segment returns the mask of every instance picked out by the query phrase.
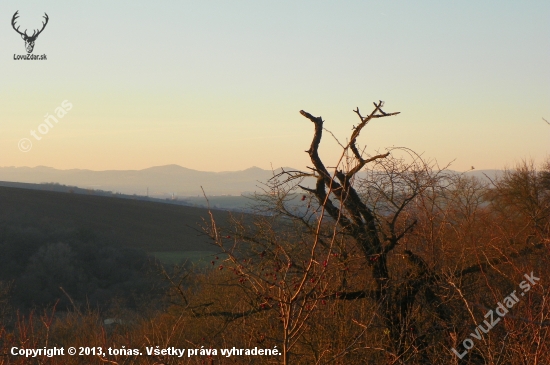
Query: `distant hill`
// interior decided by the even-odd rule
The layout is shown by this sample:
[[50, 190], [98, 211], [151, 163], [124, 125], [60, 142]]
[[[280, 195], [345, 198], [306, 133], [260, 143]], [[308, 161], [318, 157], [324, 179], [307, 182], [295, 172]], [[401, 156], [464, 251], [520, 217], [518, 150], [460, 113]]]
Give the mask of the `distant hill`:
[[95, 189], [85, 189], [74, 186], [67, 185], [63, 185], [56, 183], [25, 183], [0, 181], [0, 187], [7, 187], [56, 192], [77, 194], [109, 197], [119, 199], [127, 199], [161, 203], [205, 208], [209, 207], [216, 210], [223, 210], [249, 213], [253, 212], [253, 208], [254, 202], [251, 195], [232, 195], [208, 196], [208, 201], [203, 195], [197, 196], [161, 198], [150, 197], [136, 194], [131, 195]]
[[491, 179], [489, 180], [494, 180], [503, 176], [504, 172], [504, 170], [499, 170], [494, 169], [490, 170], [473, 170], [465, 172], [465, 175], [470, 176], [472, 176], [485, 181]]
[[37, 183], [56, 183], [75, 186], [85, 189], [96, 189], [127, 194], [147, 195], [147, 190], [150, 197], [169, 198], [173, 196], [193, 196], [202, 195], [201, 185], [208, 195], [241, 195], [242, 193], [258, 191], [258, 186], [273, 176], [273, 171], [253, 167], [242, 171], [212, 172], [197, 171], [176, 165], [167, 165], [138, 170], [117, 170], [97, 171], [77, 169], [62, 170], [41, 166], [32, 168], [28, 167], [0, 167], [0, 180], [10, 182]]
[[[127, 199], [121, 199], [99, 196], [93, 196], [5, 187], [0, 187], [0, 226], [14, 226], [41, 231], [45, 234], [53, 230], [74, 229], [90, 232], [108, 242], [125, 247], [142, 249], [148, 252], [187, 251], [216, 251], [216, 249], [205, 236], [200, 235], [200, 224], [203, 219], [208, 219], [207, 209]], [[228, 213], [221, 211], [213, 211], [220, 225], [227, 224]]]

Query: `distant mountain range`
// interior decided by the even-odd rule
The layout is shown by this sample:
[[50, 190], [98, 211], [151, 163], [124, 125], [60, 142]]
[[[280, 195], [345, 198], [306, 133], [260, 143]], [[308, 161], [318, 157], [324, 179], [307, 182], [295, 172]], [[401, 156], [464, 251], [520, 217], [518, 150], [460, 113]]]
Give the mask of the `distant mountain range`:
[[[177, 165], [166, 165], [138, 170], [116, 170], [96, 171], [80, 169], [60, 170], [53, 168], [41, 166], [32, 168], [28, 167], [0, 167], [0, 181], [30, 183], [55, 183], [79, 187], [85, 189], [101, 190], [131, 195], [133, 194], [158, 198], [202, 196], [201, 185], [208, 196], [231, 195], [238, 195], [260, 191], [261, 184], [273, 177], [273, 171], [254, 167], [240, 171], [216, 172], [207, 172], [190, 169]], [[485, 179], [485, 174], [491, 178], [501, 175], [503, 170], [474, 170], [465, 173], [465, 174]]]
[[126, 194], [147, 195], [159, 198], [191, 196], [202, 195], [201, 186], [208, 195], [240, 195], [244, 193], [258, 191], [261, 182], [265, 182], [273, 176], [273, 172], [254, 167], [241, 171], [217, 172], [207, 172], [190, 169], [176, 165], [167, 165], [137, 170], [116, 170], [96, 171], [80, 169], [60, 170], [53, 168], [41, 166], [32, 168], [28, 167], [0, 167], [0, 181], [32, 183], [56, 183], [88, 189], [111, 191]]

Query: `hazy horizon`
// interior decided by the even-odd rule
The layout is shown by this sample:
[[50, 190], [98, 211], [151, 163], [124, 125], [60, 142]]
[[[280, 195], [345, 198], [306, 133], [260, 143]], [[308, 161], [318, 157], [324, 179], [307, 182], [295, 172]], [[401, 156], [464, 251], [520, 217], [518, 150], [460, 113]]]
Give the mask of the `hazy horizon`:
[[[266, 169], [256, 166], [251, 166], [247, 168], [232, 170], [222, 170], [218, 171], [206, 170], [194, 169], [184, 166], [176, 164], [166, 164], [164, 165], [160, 165], [150, 166], [142, 168], [130, 169], [98, 169], [76, 168], [69, 168], [63, 169], [57, 168], [50, 166], [41, 165], [31, 166], [7, 166], [0, 166], [0, 169], [5, 168], [28, 168], [32, 169], [39, 168], [43, 168], [54, 169], [60, 171], [79, 170], [83, 170], [95, 172], [118, 171], [141, 171], [156, 168], [160, 168], [172, 166], [176, 166], [185, 169], [199, 172], [216, 173], [220, 173], [241, 172], [249, 170], [258, 169], [265, 171], [273, 171], [270, 168]], [[505, 166], [499, 169], [480, 169], [472, 168], [464, 170], [459, 170], [453, 169], [452, 165], [446, 170], [454, 171], [459, 173], [475, 171], [504, 171], [505, 168], [509, 168], [511, 166]], [[278, 166], [275, 170], [282, 168], [295, 168], [290, 166]]]
[[[249, 1], [231, 2], [165, 2], [161, 5], [144, 1], [104, 2], [70, 2], [57, 0], [18, 2], [10, 0], [0, 3], [0, 40], [4, 46], [0, 63], [2, 82], [0, 86], [0, 166], [46, 166], [58, 169], [135, 170], [173, 164], [200, 171], [241, 171], [254, 166], [265, 169], [289, 166], [302, 169], [310, 162], [306, 152], [313, 134], [312, 124], [298, 113], [302, 109], [325, 120], [325, 127], [344, 142], [359, 118], [351, 111], [358, 106], [364, 115], [371, 111], [373, 101], [384, 100], [386, 112], [402, 112], [397, 116], [374, 121], [363, 131], [359, 142], [370, 154], [391, 146], [406, 146], [443, 165], [455, 160], [450, 169], [460, 171], [504, 168], [526, 158], [540, 162], [550, 154], [550, 126], [541, 119], [550, 119], [550, 34], [547, 30], [550, 2], [536, 1], [529, 4], [507, 1], [443, 3], [434, 1], [406, 2], [293, 2], [261, 3]], [[33, 54], [47, 54], [47, 61], [14, 61], [14, 55], [26, 54], [23, 41], [10, 24], [16, 10], [19, 14], [18, 24], [27, 29], [40, 28], [45, 11], [50, 21], [37, 39]], [[71, 104], [71, 109], [38, 140], [30, 134], [65, 101]], [[341, 149], [326, 133], [320, 150], [328, 165], [337, 160]], [[25, 137], [33, 143], [29, 152], [22, 152], [17, 144]]]
[[[118, 192], [125, 194], [147, 195], [156, 197], [169, 195], [186, 196], [202, 196], [204, 192], [210, 196], [217, 195], [238, 195], [264, 191], [268, 182], [280, 169], [274, 171], [253, 167], [244, 170], [216, 172], [195, 170], [177, 165], [166, 165], [137, 170], [106, 170], [98, 171], [83, 169], [76, 169], [60, 170], [49, 167], [41, 166], [32, 168], [26, 167], [0, 167], [0, 183], [4, 183], [57, 184], [95, 190]], [[471, 170], [463, 173], [485, 180], [488, 175], [492, 179], [503, 174], [503, 170]], [[314, 185], [315, 181], [308, 178], [301, 184]], [[463, 174], [461, 171], [446, 170], [451, 173]], [[285, 167], [286, 170], [296, 170], [292, 167]], [[360, 172], [358, 176], [363, 176], [364, 172]]]

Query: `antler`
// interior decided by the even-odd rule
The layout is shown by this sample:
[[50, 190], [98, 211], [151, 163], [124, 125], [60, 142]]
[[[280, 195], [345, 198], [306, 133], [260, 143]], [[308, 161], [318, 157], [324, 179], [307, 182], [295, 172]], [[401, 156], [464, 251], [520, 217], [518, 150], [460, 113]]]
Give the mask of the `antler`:
[[16, 29], [15, 24], [16, 20], [19, 16], [18, 15], [18, 11], [16, 11], [12, 18], [12, 26], [16, 32], [17, 32], [21, 35], [28, 37], [25, 30], [25, 33], [20, 32], [19, 29], [19, 25]]
[[19, 25], [16, 29], [16, 19], [19, 18], [18, 11], [16, 11], [12, 18], [12, 26], [16, 32], [17, 32], [21, 35], [24, 36], [29, 39], [36, 39], [37, 36], [43, 31], [47, 24], [49, 20], [47, 13], [45, 13], [44, 19], [45, 17], [45, 22], [43, 22], [43, 26], [42, 29], [38, 30], [34, 30], [32, 36], [28, 36], [25, 29], [25, 31], [23, 34], [19, 29]]
[[32, 34], [31, 38], [35, 38], [43, 31], [46, 26], [48, 22], [49, 18], [46, 12], [44, 17], [43, 15], [44, 19], [45, 17], [45, 22], [43, 22], [43, 26], [41, 30], [39, 30], [36, 34], [36, 30], [33, 31], [33, 36]]

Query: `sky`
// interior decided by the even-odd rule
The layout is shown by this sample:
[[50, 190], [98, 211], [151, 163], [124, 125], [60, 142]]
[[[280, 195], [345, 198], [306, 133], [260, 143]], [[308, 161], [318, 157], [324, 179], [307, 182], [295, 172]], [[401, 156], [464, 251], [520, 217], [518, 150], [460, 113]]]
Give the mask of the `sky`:
[[[394, 146], [405, 146], [442, 165], [452, 162], [453, 170], [500, 169], [527, 158], [540, 162], [550, 155], [550, 127], [542, 118], [550, 119], [550, 1], [542, 0], [525, 2], [504, 0], [494, 1], [285, 1], [183, 1], [99, 0], [89, 1], [31, 0], [21, 1], [3, 0], [0, 4], [0, 166], [47, 166], [61, 169], [124, 170], [171, 164], [204, 171], [244, 170], [252, 166], [268, 169], [283, 166], [303, 168], [309, 163], [307, 151], [312, 138], [313, 124], [299, 114], [300, 109], [325, 119], [325, 126], [342, 141], [350, 137], [352, 126], [357, 124], [356, 106], [365, 115], [373, 109], [373, 101], [384, 100], [386, 112], [402, 112], [397, 116], [373, 120], [362, 133], [359, 142], [370, 155]], [[39, 29], [45, 11], [50, 21], [36, 40], [33, 55], [46, 55], [48, 60], [14, 60], [19, 55], [26, 55], [24, 42], [11, 26], [11, 19], [17, 10], [20, 29]], [[319, 152], [329, 166], [340, 157], [340, 146], [326, 133]]]

